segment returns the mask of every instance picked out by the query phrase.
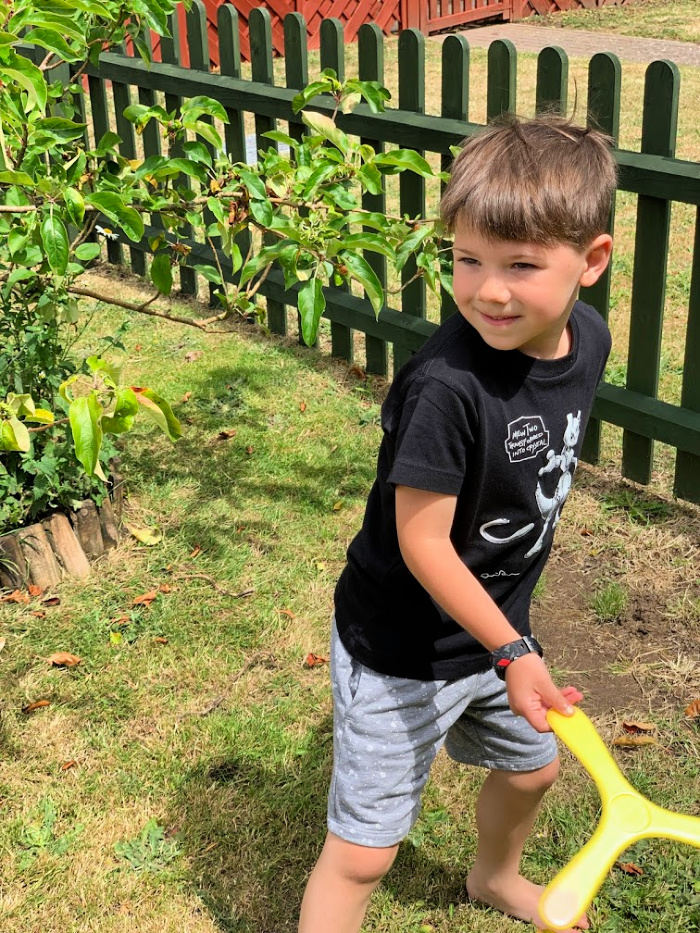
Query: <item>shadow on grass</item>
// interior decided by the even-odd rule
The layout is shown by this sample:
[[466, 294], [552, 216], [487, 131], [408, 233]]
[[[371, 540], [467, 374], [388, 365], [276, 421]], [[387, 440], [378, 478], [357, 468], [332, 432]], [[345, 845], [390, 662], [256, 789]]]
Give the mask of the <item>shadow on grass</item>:
[[[308, 875], [321, 849], [326, 831], [326, 796], [332, 765], [332, 721], [329, 715], [310, 730], [301, 754], [276, 763], [249, 752], [203, 762], [184, 778], [171, 818], [181, 827], [181, 838], [196, 889], [222, 933], [293, 933], [297, 928], [299, 907]], [[384, 885], [385, 893], [404, 906], [421, 903], [425, 911], [463, 901], [464, 873], [432, 859], [409, 844], [404, 844]]]

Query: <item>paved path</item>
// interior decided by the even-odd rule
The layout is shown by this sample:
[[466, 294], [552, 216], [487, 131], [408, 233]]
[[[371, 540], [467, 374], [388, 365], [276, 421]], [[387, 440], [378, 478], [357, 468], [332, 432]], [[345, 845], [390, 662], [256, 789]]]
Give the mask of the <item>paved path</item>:
[[668, 59], [679, 65], [700, 66], [700, 45], [694, 43], [641, 38], [574, 29], [542, 27], [506, 23], [495, 25], [471, 28], [463, 32], [471, 46], [486, 47], [497, 39], [510, 39], [519, 51], [539, 52], [543, 47], [555, 45], [563, 48], [570, 57], [582, 57], [589, 58], [599, 51], [613, 51], [621, 60], [648, 62], [659, 59]]

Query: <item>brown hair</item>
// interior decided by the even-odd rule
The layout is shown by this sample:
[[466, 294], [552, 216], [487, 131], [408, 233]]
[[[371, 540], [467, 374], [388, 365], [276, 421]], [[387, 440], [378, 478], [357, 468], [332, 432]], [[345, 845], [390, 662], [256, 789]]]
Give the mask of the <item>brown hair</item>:
[[617, 182], [617, 167], [611, 151], [612, 140], [600, 132], [575, 125], [559, 115], [544, 115], [528, 121], [508, 114], [466, 140], [452, 167], [451, 177], [441, 200], [441, 215], [446, 228], [451, 231], [462, 222], [486, 238], [553, 245], [557, 243], [567, 243], [583, 249], [598, 235], [607, 231], [611, 206]]

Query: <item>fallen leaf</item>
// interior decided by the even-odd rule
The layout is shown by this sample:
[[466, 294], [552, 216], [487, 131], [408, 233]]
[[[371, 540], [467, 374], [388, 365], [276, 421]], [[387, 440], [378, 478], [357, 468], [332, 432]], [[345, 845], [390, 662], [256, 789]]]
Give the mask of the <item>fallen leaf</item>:
[[687, 717], [692, 718], [700, 718], [700, 698], [693, 701], [685, 708], [684, 713]]
[[0, 652], [5, 648], [6, 644], [6, 638], [2, 637], [4, 638], [0, 638]]
[[60, 605], [60, 597], [56, 596], [46, 598], [42, 601], [42, 605], [49, 607], [54, 607]]
[[628, 721], [630, 722], [624, 721], [622, 725], [625, 732], [633, 734], [655, 732], [657, 728], [655, 724], [650, 722]]
[[130, 616], [123, 613], [121, 616], [113, 618], [110, 622], [111, 625], [121, 626], [130, 624], [132, 620]]
[[162, 584], [158, 586], [158, 591], [166, 594], [171, 592], [172, 591], [172, 587], [168, 584]]
[[152, 546], [158, 543], [162, 540], [162, 533], [158, 526], [151, 528], [140, 528], [124, 523], [124, 526], [133, 537], [141, 543], [147, 546]]
[[237, 432], [236, 429], [223, 429], [217, 434], [216, 439], [219, 440], [227, 440], [235, 437]]
[[580, 535], [585, 537], [588, 536], [593, 536], [594, 532], [590, 529], [583, 527], [580, 532]]
[[248, 446], [246, 449], [246, 453], [251, 456], [254, 451], [254, 447], [253, 446]]
[[357, 364], [354, 364], [348, 368], [348, 375], [353, 375], [362, 380], [366, 380], [367, 376], [366, 372]]
[[644, 871], [633, 863], [629, 862], [624, 863], [620, 862], [616, 862], [615, 864], [617, 868], [618, 868], [628, 875], [643, 875]]
[[73, 767], [77, 764], [76, 760], [71, 760], [66, 762], [62, 765], [60, 770], [62, 771], [66, 771]]
[[187, 391], [183, 396], [181, 399], [181, 403], [185, 403], [189, 401], [192, 396], [192, 391]]
[[38, 586], [33, 584], [29, 584], [27, 588], [30, 596], [35, 597], [40, 596], [43, 592], [42, 588]]
[[138, 605], [142, 605], [149, 607], [153, 601], [157, 598], [158, 594], [158, 590], [153, 590], [136, 597], [133, 601], [132, 605], [136, 606]]
[[109, 636], [110, 644], [115, 645], [120, 645], [123, 641], [123, 634], [118, 631], [110, 631]]
[[184, 357], [185, 361], [189, 363], [194, 362], [201, 358], [205, 354], [200, 350], [186, 352]]
[[30, 599], [29, 595], [19, 590], [16, 590], [8, 594], [0, 596], [0, 602], [19, 603], [28, 603]]
[[344, 505], [344, 501], [342, 500], [337, 500], [333, 505], [333, 511], [341, 511]]
[[198, 544], [189, 555], [189, 558], [192, 559], [196, 558], [202, 551], [202, 549]]
[[78, 665], [82, 662], [81, 658], [67, 652], [56, 652], [46, 658], [46, 661], [55, 666], [68, 667], [73, 667]]
[[46, 612], [42, 610], [36, 610], [31, 613], [32, 616], [38, 618], [38, 619], [42, 619], [46, 618]]
[[657, 740], [654, 736], [646, 734], [627, 734], [629, 735], [620, 736], [613, 740], [612, 745], [620, 747], [635, 747], [654, 744], [657, 744]]
[[299, 406], [300, 412], [305, 412], [307, 407], [305, 402], [301, 402]]
[[138, 343], [134, 345], [134, 350], [136, 351], [140, 351], [142, 348], [142, 344]]
[[32, 703], [22, 708], [22, 712], [26, 714], [33, 712], [37, 709], [47, 707], [50, 705], [50, 700], [43, 699]]
[[327, 658], [317, 655], [313, 653], [309, 653], [306, 658], [304, 664], [305, 666], [310, 668], [324, 664], [328, 662]]
[[154, 642], [160, 644], [164, 644], [162, 645], [168, 644], [168, 639], [163, 637], [154, 637]]
[[279, 613], [288, 617], [291, 619], [295, 619], [295, 614], [289, 609], [284, 608], [286, 609], [283, 609], [279, 610]]

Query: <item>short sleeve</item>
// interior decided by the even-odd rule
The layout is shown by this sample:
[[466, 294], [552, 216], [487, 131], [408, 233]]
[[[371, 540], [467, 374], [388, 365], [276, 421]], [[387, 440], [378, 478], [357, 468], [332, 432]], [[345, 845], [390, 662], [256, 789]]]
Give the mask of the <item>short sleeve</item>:
[[388, 477], [389, 483], [450, 495], [459, 495], [463, 484], [474, 443], [474, 432], [469, 423], [468, 411], [464, 401], [452, 388], [435, 379], [426, 379], [415, 383], [405, 400], [396, 431], [394, 458]]

